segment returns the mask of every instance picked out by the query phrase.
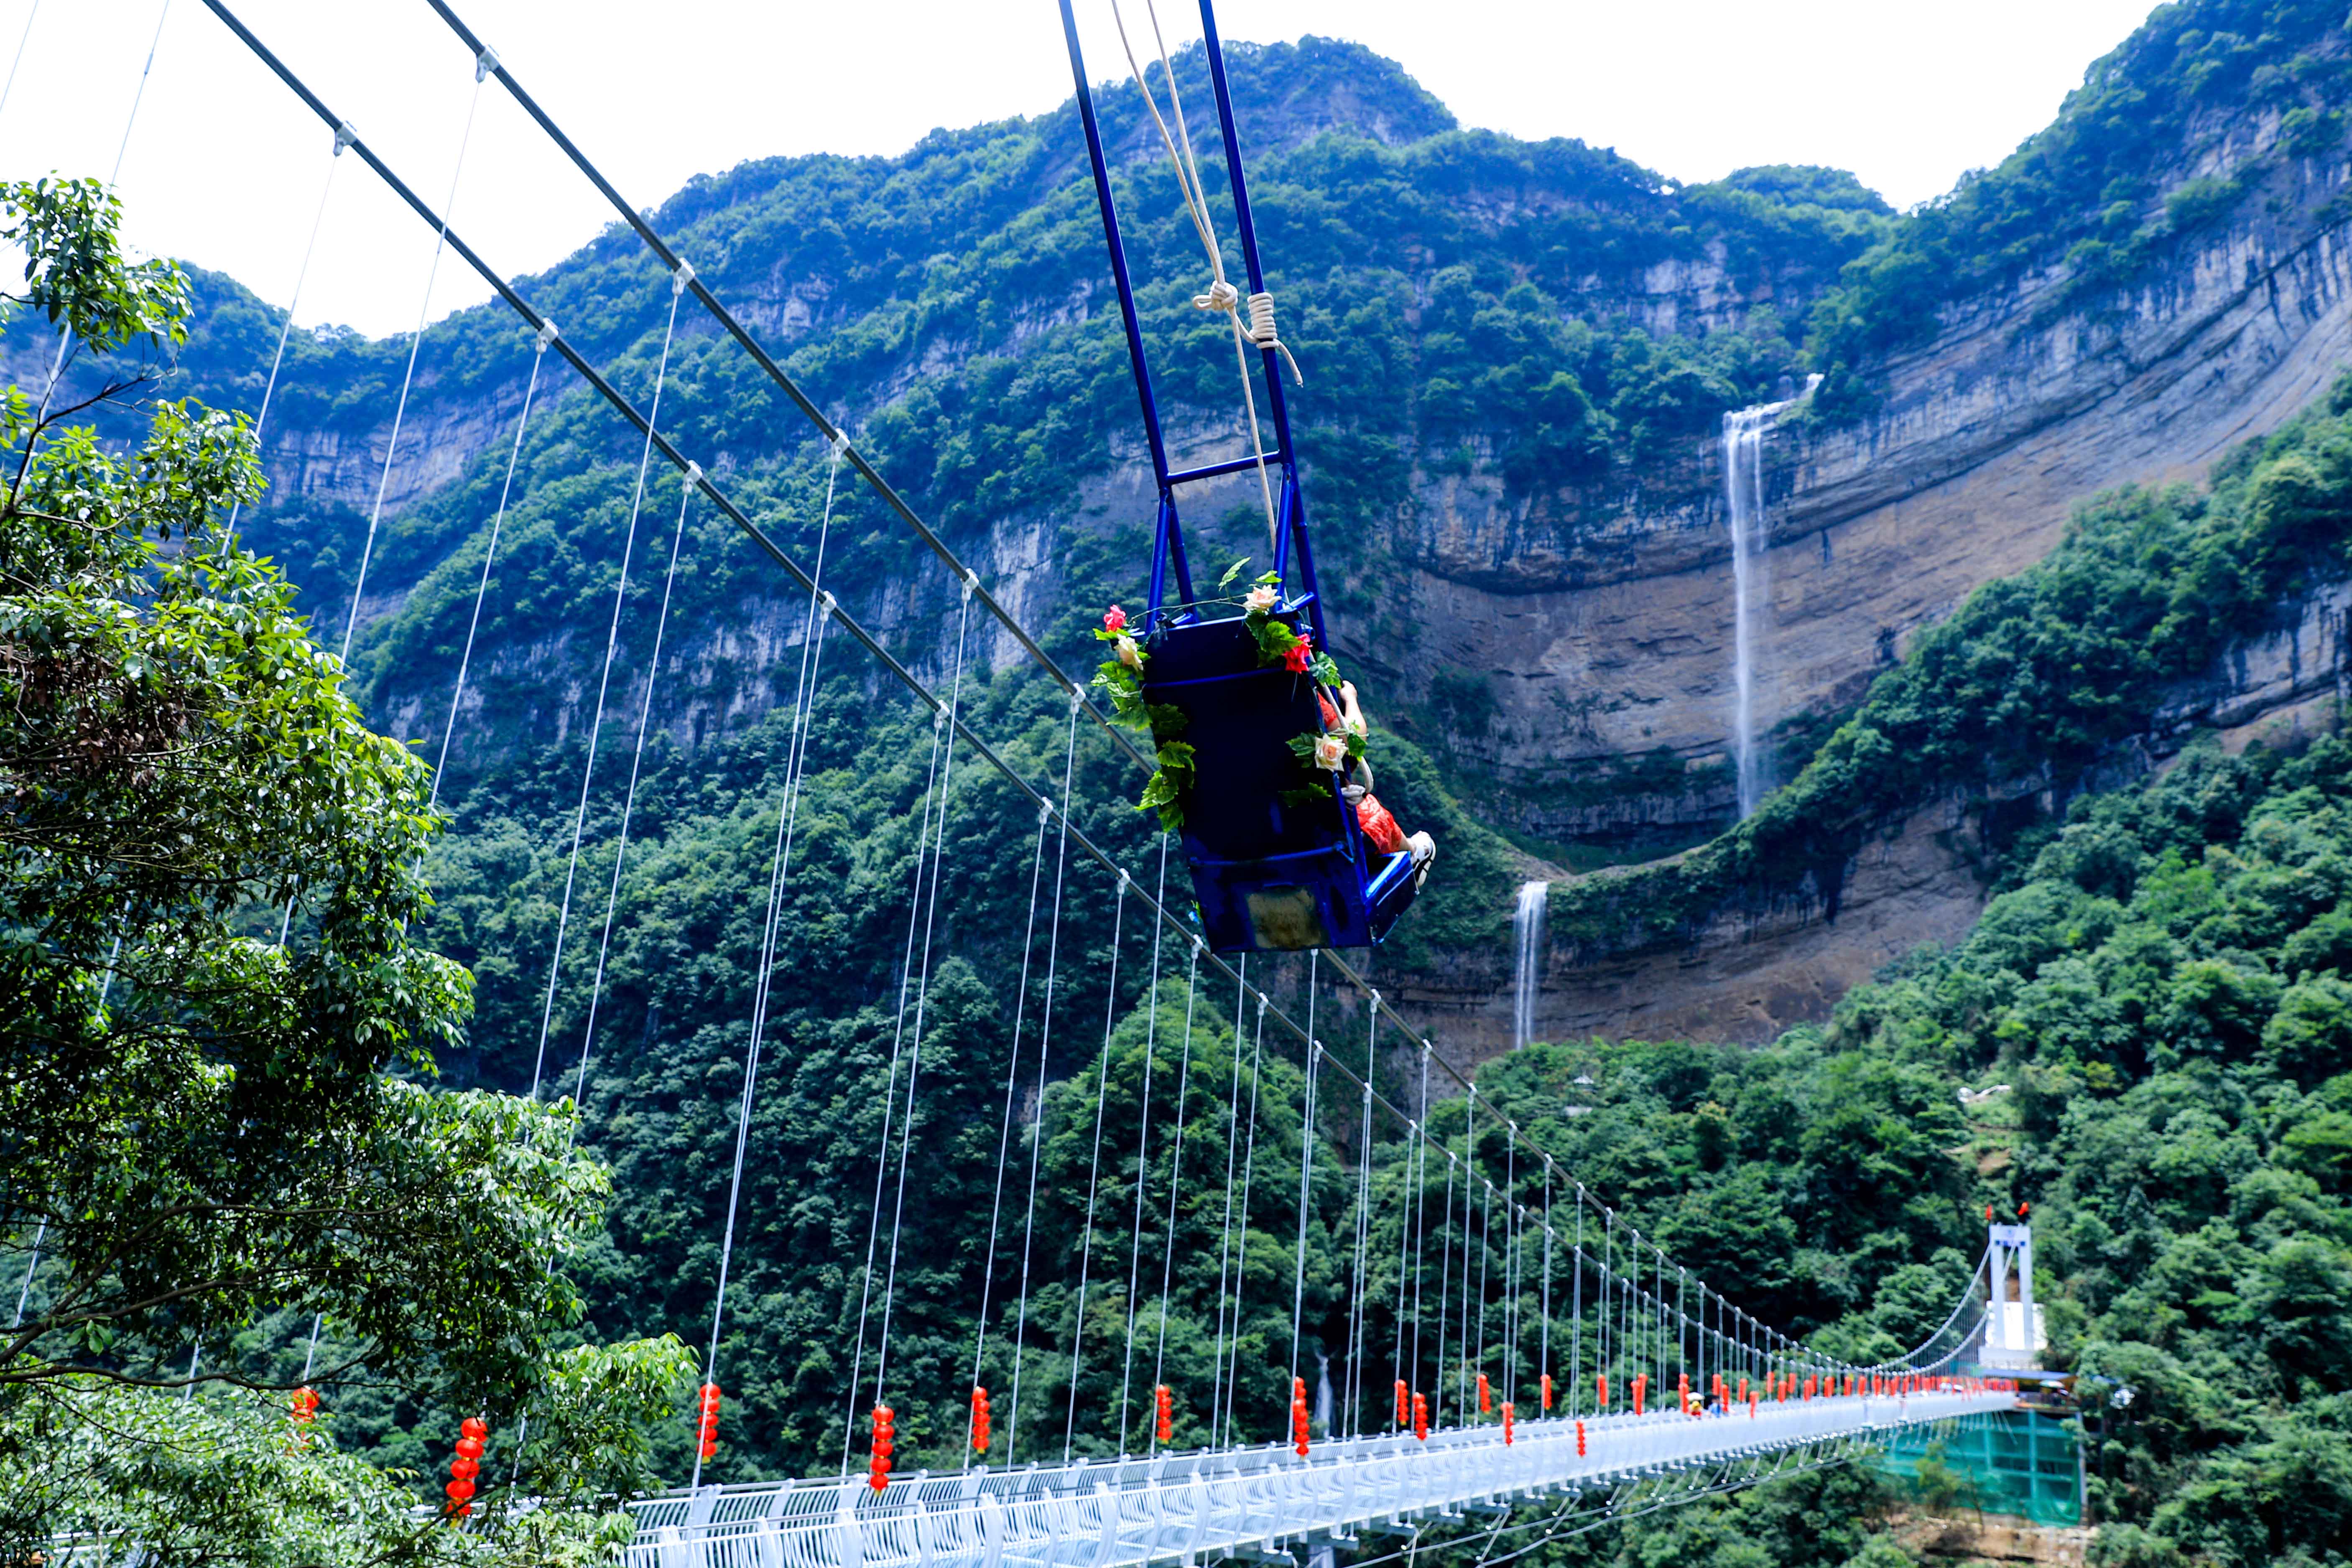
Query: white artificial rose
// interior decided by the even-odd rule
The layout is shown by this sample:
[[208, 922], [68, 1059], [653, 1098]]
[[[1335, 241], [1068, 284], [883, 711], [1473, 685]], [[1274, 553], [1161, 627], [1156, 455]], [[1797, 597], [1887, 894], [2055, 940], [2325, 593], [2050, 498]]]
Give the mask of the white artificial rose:
[[1318, 738], [1314, 750], [1314, 758], [1317, 767], [1330, 771], [1338, 771], [1344, 767], [1348, 757], [1347, 742], [1342, 735], [1326, 734]]
[[1122, 636], [1118, 638], [1115, 647], [1118, 659], [1129, 668], [1140, 670], [1143, 665], [1143, 655], [1137, 642], [1131, 637]]
[[1260, 585], [1251, 589], [1244, 599], [1245, 609], [1253, 613], [1264, 614], [1272, 612], [1278, 602], [1278, 595], [1275, 588], [1269, 585]]

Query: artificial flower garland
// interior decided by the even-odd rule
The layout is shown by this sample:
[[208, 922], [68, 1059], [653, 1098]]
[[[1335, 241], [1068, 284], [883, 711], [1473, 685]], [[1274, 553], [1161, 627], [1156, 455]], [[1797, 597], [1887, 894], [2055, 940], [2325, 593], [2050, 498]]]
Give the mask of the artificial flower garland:
[[[1143, 672], [1150, 654], [1129, 630], [1129, 621], [1122, 607], [1113, 604], [1094, 636], [1110, 646], [1110, 657], [1102, 662], [1093, 682], [1109, 694], [1116, 720], [1149, 730], [1155, 742], [1157, 765], [1138, 803], [1138, 810], [1156, 811], [1165, 830], [1173, 831], [1183, 826], [1182, 798], [1195, 779], [1194, 747], [1179, 738], [1187, 723], [1181, 711], [1171, 704], [1147, 702], [1142, 694]], [[1256, 644], [1262, 668], [1278, 667], [1310, 679], [1318, 688], [1336, 689], [1342, 681], [1336, 661], [1287, 622], [1274, 617], [1281, 598], [1275, 573], [1259, 577], [1241, 600], [1244, 618]], [[1327, 774], [1343, 771], [1364, 756], [1366, 737], [1360, 726], [1349, 724], [1336, 732], [1318, 730], [1293, 738], [1287, 744], [1312, 777], [1299, 787], [1281, 793], [1284, 804], [1301, 805], [1333, 795]], [[1218, 587], [1228, 587], [1244, 562], [1229, 569]]]

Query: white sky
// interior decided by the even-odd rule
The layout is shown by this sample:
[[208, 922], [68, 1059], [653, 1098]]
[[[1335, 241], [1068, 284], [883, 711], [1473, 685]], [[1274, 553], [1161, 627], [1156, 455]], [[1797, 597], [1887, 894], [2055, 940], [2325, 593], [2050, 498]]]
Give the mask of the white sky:
[[[2049, 119], [2091, 60], [2122, 40], [2150, 8], [2144, 0], [1225, 0], [1218, 16], [1228, 38], [1352, 37], [1399, 61], [1466, 123], [1529, 137], [1576, 135], [1687, 182], [1750, 163], [1802, 162], [1847, 166], [1900, 206], [1942, 193], [1964, 169], [1995, 162]], [[651, 206], [692, 175], [775, 153], [899, 153], [932, 127], [1045, 111], [1070, 94], [1067, 62], [1054, 0], [868, 0], [788, 5], [768, 0], [453, 0], [454, 5], [633, 202]], [[0, 0], [0, 66], [28, 40], [0, 115], [0, 175], [105, 174], [113, 163], [151, 41], [163, 26], [120, 180], [134, 245], [230, 272], [277, 303], [289, 300], [329, 164], [330, 133], [249, 56], [200, 0]], [[468, 55], [422, 0], [226, 0], [233, 9], [432, 203], [446, 196], [474, 85]], [[546, 268], [599, 231], [610, 211], [491, 81], [483, 90], [454, 211], [457, 227], [509, 275]], [[352, 158], [343, 159], [299, 316], [379, 333], [410, 329], [419, 314], [432, 237]], [[1126, 75], [1103, 0], [1077, 0], [1095, 79]], [[488, 296], [454, 260], [442, 268], [428, 309], [433, 317]], [[1167, 0], [1171, 48], [1199, 33], [1195, 8]]]

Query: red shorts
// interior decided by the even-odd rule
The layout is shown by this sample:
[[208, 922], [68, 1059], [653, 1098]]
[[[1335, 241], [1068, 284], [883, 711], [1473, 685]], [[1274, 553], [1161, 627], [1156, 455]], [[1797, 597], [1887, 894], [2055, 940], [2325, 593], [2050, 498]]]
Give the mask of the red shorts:
[[1393, 816], [1368, 792], [1358, 804], [1357, 810], [1360, 828], [1366, 838], [1383, 854], [1392, 855], [1406, 850], [1405, 837]]

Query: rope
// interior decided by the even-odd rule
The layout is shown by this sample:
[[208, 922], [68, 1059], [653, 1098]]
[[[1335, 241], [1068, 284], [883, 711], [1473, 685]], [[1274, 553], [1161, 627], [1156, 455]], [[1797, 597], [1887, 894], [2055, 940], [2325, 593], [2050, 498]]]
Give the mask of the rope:
[[1448, 1148], [1445, 1187], [1441, 1210], [1438, 1245], [1441, 1259], [1441, 1282], [1437, 1310], [1437, 1331], [1431, 1398], [1441, 1405], [1445, 1371], [1445, 1349], [1449, 1329], [1448, 1308], [1451, 1277], [1451, 1253], [1444, 1232], [1452, 1223], [1451, 1201], [1457, 1159]]
[[[552, 1014], [596, 760], [633, 557], [635, 532], [639, 520], [652, 445], [651, 430], [656, 423], [666, 383], [667, 359], [674, 339], [680, 284], [674, 275], [670, 307], [658, 361], [646, 437], [636, 475], [590, 731], [557, 925], [551, 952], [530, 1094], [535, 1100], [542, 1078], [546, 1046], [551, 1027]], [[355, 591], [353, 615], [358, 604]]]
[[[339, 657], [346, 668], [373, 546], [377, 536], [407, 405], [413, 385], [439, 263], [447, 246], [449, 226], [478, 106], [481, 85], [487, 71], [478, 60], [450, 185], [431, 259], [388, 439], [386, 453], [371, 513]], [[671, 316], [675, 321], [675, 296]]]
[[1551, 1213], [1550, 1184], [1552, 1165], [1548, 1156], [1544, 1163], [1543, 1191], [1543, 1226], [1544, 1233], [1541, 1279], [1539, 1376], [1549, 1380], [1551, 1371], [1549, 1353], [1549, 1333], [1551, 1323], [1551, 1296], [1553, 1231]]
[[[1033, 1125], [1030, 1180], [1024, 1229], [1021, 1284], [1014, 1337], [1014, 1380], [1013, 1405], [1008, 1420], [1007, 1463], [1014, 1460], [1024, 1372], [1026, 1310], [1030, 1287], [1035, 1212], [1044, 1136], [1045, 1097], [1050, 1057], [1050, 1033], [1058, 962], [1058, 942], [1065, 892], [1070, 820], [1066, 809], [1061, 813], [1055, 882], [1049, 930], [1047, 973], [1041, 1010], [1040, 1054], [1036, 1087], [1036, 1120]], [[1072, 800], [1076, 714], [1083, 698], [1076, 691], [1072, 696], [1062, 795], [1065, 804]]]
[[[143, 100], [143, 96], [173, 1], [163, 0], [154, 31], [134, 91], [106, 188], [110, 192], [119, 184], [121, 173]], [[68, 326], [61, 333], [34, 421], [24, 462], [29, 464], [56, 389], [77, 342]], [[30, 34], [33, 17], [28, 14], [26, 32], [20, 41], [16, 62], [11, 62], [10, 85]]]
[[11, 1325], [12, 1333], [21, 1328], [29, 1300], [29, 1293], [38, 1264], [46, 1237], [47, 1220], [45, 1216], [38, 1224]]
[[27, 48], [35, 22], [39, 13], [40, 0], [33, 0], [27, 11], [26, 22], [5, 83], [0, 85], [0, 114], [4, 114], [8, 99], [13, 90], [13, 85]]
[[[1033, 858], [1033, 880], [1008, 1066], [994, 1196], [992, 1201], [989, 1241], [983, 1262], [981, 1306], [977, 1316], [972, 1384], [980, 1387], [999, 1235], [1020, 1055], [1020, 1039], [1034, 952], [1034, 928], [1042, 882], [1042, 858], [1050, 812], [1040, 809]], [[963, 1468], [971, 1468], [976, 1412], [968, 1417]], [[1070, 720], [1074, 738], [1076, 715], [1074, 708]]]
[[[633, 816], [635, 796], [640, 783], [642, 762], [663, 647], [685, 529], [694, 491], [691, 482], [683, 486], [654, 637], [646, 667], [646, 679], [633, 748], [629, 775], [617, 835], [614, 859], [593, 973], [573, 1097], [574, 1108], [584, 1108], [585, 1078], [593, 1047]], [[576, 1136], [579, 1121], [575, 1116], [571, 1135]]]
[[1162, 940], [1166, 922], [1164, 909], [1167, 864], [1171, 836], [1161, 835], [1160, 852], [1155, 902], [1162, 907], [1154, 918], [1151, 968], [1147, 1009], [1147, 1041], [1139, 1127], [1134, 1212], [1131, 1223], [1130, 1270], [1126, 1302], [1125, 1355], [1120, 1386], [1119, 1453], [1125, 1455], [1134, 1352], [1134, 1335], [1139, 1270], [1143, 1207], [1148, 1185], [1150, 1115], [1155, 1058], [1157, 1010]]
[[1226, 1369], [1224, 1440], [1229, 1442], [1238, 1397], [1238, 1366], [1251, 1190], [1253, 1183], [1264, 1033], [1269, 998], [1260, 991], [1250, 1074], [1250, 1104], [1244, 1141], [1239, 1236], [1235, 1249], [1233, 1293], [1233, 1364]]
[[1370, 1016], [1367, 1045], [1366, 1079], [1361, 1099], [1361, 1126], [1359, 1147], [1359, 1179], [1354, 1266], [1351, 1290], [1350, 1352], [1347, 1431], [1360, 1436], [1365, 1356], [1363, 1347], [1366, 1321], [1365, 1279], [1368, 1258], [1372, 1142], [1370, 1079], [1374, 1073], [1378, 1015], [1375, 1009]]
[[1213, 1441], [1219, 1437], [1225, 1369], [1225, 1331], [1229, 1300], [1227, 1267], [1231, 1252], [1237, 1158], [1241, 1142], [1239, 1114], [1242, 1075], [1241, 1045], [1247, 990], [1246, 974], [1247, 953], [1239, 959], [1233, 1039], [1233, 1068], [1229, 1117], [1223, 1214], [1220, 1248], [1216, 1332], [1213, 1359], [1210, 1426]]
[[[251, 432], [258, 459], [263, 437], [307, 278], [347, 142], [339, 133], [334, 142], [331, 161], [287, 310]], [[234, 503], [224, 531], [223, 552], [225, 558], [241, 513], [242, 497]]]
[[[1186, 1015], [1171, 1166], [1169, 1207], [1163, 1254], [1163, 1272], [1153, 1378], [1155, 1388], [1165, 1384], [1165, 1355], [1172, 1283], [1172, 1258], [1177, 1228], [1177, 1207], [1181, 1186], [1181, 1173], [1194, 1011], [1197, 996], [1198, 962], [1205, 944], [1197, 936], [1192, 939], [1188, 970]], [[1156, 1451], [1158, 1442], [1156, 1420], [1151, 1448]]]
[[1272, 295], [1261, 292], [1249, 297], [1250, 326], [1244, 329], [1239, 313], [1240, 293], [1226, 279], [1223, 258], [1181, 103], [1181, 94], [1151, 0], [1145, 0], [1177, 124], [1172, 134], [1158, 106], [1129, 38], [1118, 0], [1111, 0], [1112, 14], [1139, 90], [1175, 167], [1188, 213], [1203, 245], [1212, 275], [1208, 291], [1193, 298], [1195, 309], [1224, 314], [1231, 324], [1255, 461], [1267, 519], [1270, 542], [1276, 542], [1279, 527], [1246, 353], [1251, 343], [1268, 353], [1279, 352], [1302, 386], [1304, 380], [1289, 350], [1278, 340]]
[[429, 804], [436, 804], [463, 698], [481, 615], [523, 443], [548, 343], [555, 334], [551, 323], [540, 332], [498, 505], [486, 545], [484, 560], [453, 692], [449, 714], [435, 766]]
[[[848, 1447], [854, 1444], [858, 1397], [884, 1194], [887, 1181], [891, 1136], [896, 1125], [897, 1087], [908, 1014], [908, 996], [914, 982], [915, 944], [923, 910], [923, 869], [944, 744], [946, 708], [934, 710], [930, 751], [910, 877], [908, 921], [884, 1100], [885, 1116], [877, 1146], [876, 1179], [861, 1288], [856, 1344], [845, 1434], [844, 1475], [847, 1475]], [[879, 1381], [872, 1405], [882, 1405]], [[912, 1115], [912, 1079], [908, 1109]], [[894, 1257], [898, 1237], [893, 1236]]]
[[1475, 1091], [1474, 1087], [1466, 1100], [1463, 1194], [1465, 1202], [1461, 1232], [1465, 1296], [1462, 1308], [1460, 1357], [1457, 1372], [1457, 1401], [1465, 1425], [1472, 1424], [1475, 1412], [1470, 1394], [1472, 1288], [1470, 1281], [1472, 1180], [1476, 1174], [1476, 1146], [1475, 1131]]
[[[717, 1349], [721, 1331], [748, 1142], [749, 1125], [769, 1010], [800, 793], [799, 784], [814, 709], [824, 627], [832, 617], [834, 599], [822, 586], [840, 452], [835, 447], [828, 478], [808, 607], [804, 620], [801, 667], [795, 689], [779, 806], [779, 821], [759, 951], [726, 1217], [703, 1382], [715, 1382]], [[698, 1444], [690, 1486], [699, 1487], [701, 1466]]]
[[1090, 1274], [1091, 1245], [1095, 1228], [1103, 1129], [1107, 1112], [1108, 1089], [1111, 1068], [1111, 1037], [1118, 1013], [1118, 973], [1123, 911], [1130, 879], [1123, 868], [1117, 885], [1103, 1040], [1097, 1066], [1097, 1103], [1090, 1161], [1086, 1217], [1079, 1256], [1081, 1267], [1074, 1327], [1064, 1458], [1067, 1464], [1072, 1452]]
[[1568, 1415], [1573, 1418], [1581, 1408], [1582, 1371], [1583, 1283], [1585, 1259], [1583, 1240], [1584, 1227], [1584, 1189], [1580, 1182], [1576, 1187], [1576, 1232], [1573, 1255], [1575, 1268], [1572, 1283], [1571, 1331], [1571, 1362], [1569, 1384], [1570, 1394]]
[[[939, 778], [937, 822], [931, 856], [931, 873], [927, 907], [909, 1061], [906, 1114], [902, 1120], [901, 1143], [890, 1248], [886, 1279], [877, 1374], [875, 1405], [882, 1405], [895, 1299], [895, 1278], [903, 1218], [906, 1182], [915, 1116], [919, 1074], [946, 832], [954, 753], [955, 716], [960, 701], [971, 600], [968, 585], [962, 597], [947, 721], [943, 726], [947, 739]], [[922, 851], [918, 845], [919, 877]]]
[[1303, 1325], [1304, 1270], [1311, 1201], [1311, 1176], [1314, 1150], [1314, 1115], [1318, 1067], [1324, 1052], [1320, 1041], [1312, 1041], [1309, 1046], [1306, 1089], [1302, 1108], [1301, 1174], [1295, 1272], [1290, 1377], [1297, 1380]]

